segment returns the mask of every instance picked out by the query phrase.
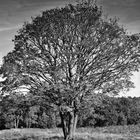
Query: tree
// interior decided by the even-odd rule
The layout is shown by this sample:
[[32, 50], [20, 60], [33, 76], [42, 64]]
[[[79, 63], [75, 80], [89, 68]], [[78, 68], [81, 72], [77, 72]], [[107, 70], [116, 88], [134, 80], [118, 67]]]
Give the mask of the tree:
[[0, 103], [1, 103], [1, 115], [2, 115], [5, 122], [5, 127], [10, 128], [19, 128], [19, 125], [20, 123], [23, 119], [24, 112], [23, 103], [25, 99], [25, 96], [17, 94], [13, 94], [15, 93], [8, 95], [7, 95], [3, 97]]
[[2, 83], [2, 91], [16, 91], [23, 87], [28, 89], [28, 92], [32, 93], [36, 99], [45, 100], [47, 106], [54, 107], [59, 110], [65, 140], [72, 139], [74, 136], [78, 114], [83, 109], [88, 109], [92, 103], [98, 103], [103, 94], [116, 95], [121, 91], [127, 90], [134, 85], [130, 80], [133, 71], [138, 71], [140, 62], [139, 58], [140, 54], [139, 37], [136, 35], [128, 35], [123, 27], [121, 27], [116, 19], [104, 19], [102, 16], [102, 10], [92, 1], [86, 1], [86, 0], [76, 5], [69, 4], [62, 8], [58, 8], [44, 11], [40, 16], [33, 18], [31, 23], [25, 23], [22, 29], [21, 28], [13, 41], [15, 45], [14, 50], [7, 54], [3, 59], [3, 64], [1, 68], [1, 73], [5, 79]]
[[136, 97], [132, 98], [128, 98], [131, 99], [131, 104], [129, 108], [130, 108], [130, 112], [128, 118], [128, 124], [139, 124], [140, 122], [140, 98], [139, 97]]

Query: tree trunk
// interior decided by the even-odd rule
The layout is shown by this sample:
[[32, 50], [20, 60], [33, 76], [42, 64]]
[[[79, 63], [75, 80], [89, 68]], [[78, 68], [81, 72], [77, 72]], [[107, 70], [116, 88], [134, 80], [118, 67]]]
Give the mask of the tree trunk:
[[74, 123], [74, 113], [73, 112], [69, 112], [68, 116], [69, 115], [68, 131], [68, 135], [67, 138], [68, 140], [71, 139], [69, 140], [73, 139], [73, 135]]
[[17, 128], [19, 128], [19, 117], [17, 120]]
[[16, 119], [15, 120], [15, 128], [17, 128]]
[[31, 127], [31, 123], [30, 118], [26, 118], [26, 128], [30, 128]]
[[67, 133], [66, 122], [64, 118], [64, 116], [62, 112], [60, 112], [61, 123], [63, 132], [64, 138], [66, 140], [67, 136]]
[[75, 133], [77, 124], [78, 118], [78, 116], [75, 112], [74, 120], [73, 133], [73, 139], [75, 137]]
[[68, 113], [64, 115], [61, 111], [60, 114], [62, 126], [62, 128], [64, 136], [64, 140], [74, 140], [74, 137], [76, 128], [78, 115], [73, 111], [71, 112], [66, 112]]
[[15, 119], [15, 128], [18, 128], [19, 124], [19, 117], [18, 115]]

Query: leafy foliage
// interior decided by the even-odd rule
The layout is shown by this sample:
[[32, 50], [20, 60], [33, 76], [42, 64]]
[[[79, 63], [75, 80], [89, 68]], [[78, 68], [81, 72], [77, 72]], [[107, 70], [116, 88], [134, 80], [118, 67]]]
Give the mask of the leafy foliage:
[[116, 19], [110, 19], [107, 21], [101, 18], [102, 11], [94, 4], [89, 4], [85, 2], [75, 6], [73, 5], [69, 5], [63, 8], [44, 11], [41, 16], [34, 18], [31, 23], [25, 23], [23, 27], [15, 37], [14, 41], [15, 47], [13, 51], [7, 54], [4, 58], [4, 62], [1, 68], [3, 76], [7, 79], [3, 83], [3, 90], [13, 90], [24, 86], [31, 92], [35, 94], [44, 95], [47, 101], [56, 105], [60, 105], [64, 104], [71, 107], [73, 101], [76, 101], [78, 108], [78, 104], [83, 104], [84, 100], [88, 100], [96, 97], [96, 93], [110, 93], [117, 94], [123, 89], [128, 89], [132, 86], [132, 82], [130, 81], [130, 77], [133, 71], [137, 71], [139, 67], [139, 37], [132, 35], [126, 35], [125, 30], [119, 26]]

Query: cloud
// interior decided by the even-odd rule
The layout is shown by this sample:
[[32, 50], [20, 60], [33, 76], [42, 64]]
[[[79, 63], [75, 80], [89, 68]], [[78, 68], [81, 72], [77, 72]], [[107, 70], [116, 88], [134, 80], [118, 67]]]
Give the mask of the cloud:
[[140, 1], [138, 0], [99, 0], [99, 4], [100, 3], [106, 6], [112, 6], [115, 7], [113, 6], [118, 7], [135, 7], [140, 6]]
[[[17, 24], [22, 24], [26, 21], [30, 21], [31, 20], [31, 16], [33, 16], [33, 17], [38, 15], [42, 12], [41, 11], [45, 10], [49, 8], [56, 7], [61, 5], [65, 5], [66, 3], [66, 1], [64, 0], [3, 0], [5, 1], [0, 1], [0, 31], [14, 29], [12, 28], [16, 28]], [[73, 1], [75, 0], [70, 0]]]
[[129, 31], [127, 32], [134, 33], [140, 33], [140, 19], [138, 20], [137, 20], [126, 22], [124, 23], [124, 27]]
[[140, 0], [99, 0], [98, 3], [103, 6], [103, 9], [104, 13], [102, 14], [106, 14], [110, 17], [116, 17], [120, 19], [120, 22], [123, 26], [127, 27], [128, 30], [133, 33], [133, 32], [135, 33], [136, 32], [140, 32], [140, 22], [139, 24], [140, 16]]
[[140, 86], [139, 88], [140, 80], [140, 72], [135, 72], [131, 79], [132, 79], [132, 80], [134, 83], [135, 88], [132, 89], [131, 88], [129, 92], [124, 95], [128, 96], [134, 96], [139, 97], [140, 95]]
[[0, 66], [2, 63], [2, 56], [3, 58], [2, 52], [0, 52]]
[[[40, 14], [41, 12], [42, 11], [51, 8], [67, 4], [65, 0], [3, 0], [5, 1], [0, 0], [0, 52], [2, 52], [2, 56], [6, 55], [8, 52], [12, 50], [14, 45], [13, 44], [12, 39], [13, 39], [15, 34], [17, 34], [17, 32], [22, 26], [25, 21], [29, 21], [31, 20], [31, 16], [33, 16], [33, 17]], [[75, 0], [70, 0], [73, 1]]]
[[12, 30], [20, 28], [18, 27], [20, 26], [16, 26], [12, 27], [8, 27], [0, 28], [0, 32]]

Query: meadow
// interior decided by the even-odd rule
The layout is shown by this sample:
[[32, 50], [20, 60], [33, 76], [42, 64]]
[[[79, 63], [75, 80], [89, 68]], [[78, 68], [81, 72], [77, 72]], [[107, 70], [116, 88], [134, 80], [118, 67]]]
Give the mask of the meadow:
[[[76, 131], [76, 140], [140, 140], [140, 125], [129, 125], [127, 126], [114, 126], [106, 127], [88, 128], [78, 128]], [[61, 129], [55, 128], [57, 129], [40, 129], [36, 128], [36, 129], [31, 128], [29, 129], [13, 129], [1, 130], [0, 133], [0, 140], [63, 140], [63, 137]]]

